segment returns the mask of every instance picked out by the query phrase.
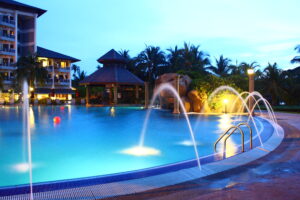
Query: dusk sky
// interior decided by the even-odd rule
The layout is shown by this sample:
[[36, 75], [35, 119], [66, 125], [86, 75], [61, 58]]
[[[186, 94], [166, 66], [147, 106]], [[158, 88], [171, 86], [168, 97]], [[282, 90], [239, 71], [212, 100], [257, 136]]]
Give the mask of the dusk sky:
[[299, 12], [300, 0], [212, 0], [208, 1], [196, 0], [82, 0], [19, 0], [19, 2], [39, 7], [48, 11], [38, 19], [37, 41], [40, 46], [81, 59], [77, 64], [89, 74], [93, 72], [98, 64], [96, 60], [105, 53], [113, 48], [118, 51], [122, 49], [129, 49], [130, 56], [134, 57], [148, 45], [160, 46], [164, 50], [177, 45], [182, 48], [184, 41], [197, 45], [201, 45], [201, 49], [210, 54], [212, 60], [222, 54], [231, 59], [233, 63], [244, 61], [248, 62], [257, 61], [263, 68], [269, 63], [277, 62], [282, 69], [297, 67], [289, 62], [296, 55], [295, 46], [300, 43], [300, 17]]

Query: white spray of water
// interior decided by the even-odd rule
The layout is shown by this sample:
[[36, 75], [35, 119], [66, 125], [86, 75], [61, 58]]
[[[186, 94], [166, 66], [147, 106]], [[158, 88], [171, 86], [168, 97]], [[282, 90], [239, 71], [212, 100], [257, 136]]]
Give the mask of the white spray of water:
[[31, 133], [29, 117], [29, 98], [28, 89], [28, 85], [27, 81], [24, 81], [23, 88], [23, 100], [24, 98], [23, 107], [23, 126], [26, 127], [22, 130], [24, 130], [27, 137], [27, 145], [28, 161], [29, 175], [30, 193], [30, 200], [33, 200], [33, 194], [32, 175], [32, 163], [31, 144]]
[[164, 83], [159, 86], [154, 93], [152, 99], [151, 98], [150, 109], [147, 111], [146, 116], [143, 125], [140, 138], [139, 145], [141, 148], [144, 144], [144, 141], [149, 119], [152, 109], [151, 109], [153, 106], [155, 101], [158, 96], [163, 90], [167, 90], [173, 93], [175, 99], [176, 98], [179, 102], [179, 103], [184, 115], [187, 122], [191, 138], [193, 142], [194, 149], [199, 169], [201, 169], [201, 166], [198, 152], [193, 130], [192, 129], [189, 118], [187, 114], [184, 106], [182, 100], [181, 100], [179, 95], [175, 88], [170, 84], [168, 83]]

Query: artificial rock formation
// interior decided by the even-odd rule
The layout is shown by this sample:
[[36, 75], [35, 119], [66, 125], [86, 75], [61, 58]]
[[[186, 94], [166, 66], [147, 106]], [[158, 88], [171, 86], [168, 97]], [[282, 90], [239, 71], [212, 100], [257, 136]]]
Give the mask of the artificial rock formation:
[[[193, 111], [196, 112], [200, 112], [201, 108], [204, 99], [200, 97], [199, 96], [198, 92], [195, 90], [188, 92], [189, 87], [191, 83], [191, 79], [189, 76], [185, 75], [180, 75], [179, 84], [179, 94], [183, 103], [184, 106], [187, 112]], [[167, 73], [158, 77], [158, 78], [155, 82], [155, 88], [158, 88], [159, 85], [163, 83], [170, 83], [175, 89], [176, 87], [176, 77], [180, 74], [174, 73]], [[162, 105], [162, 107], [166, 108], [170, 108], [173, 107], [174, 101], [174, 96], [171, 92], [167, 91], [162, 91], [160, 94], [160, 101]], [[190, 94], [191, 92], [191, 95], [187, 95]]]

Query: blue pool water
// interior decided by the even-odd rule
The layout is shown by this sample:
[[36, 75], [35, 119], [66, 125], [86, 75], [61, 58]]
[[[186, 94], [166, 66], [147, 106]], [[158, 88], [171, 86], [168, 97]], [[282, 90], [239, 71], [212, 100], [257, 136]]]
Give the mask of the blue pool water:
[[[30, 108], [30, 121], [32, 133], [32, 145], [33, 179], [35, 183], [111, 174], [165, 165], [195, 158], [193, 146], [189, 145], [191, 139], [185, 118], [181, 115], [173, 115], [170, 111], [158, 110], [153, 110], [150, 119], [145, 138], [145, 146], [159, 150], [160, 154], [152, 156], [135, 156], [122, 153], [124, 150], [138, 145], [143, 122], [147, 111], [140, 108], [118, 107], [113, 114], [109, 107], [94, 107], [66, 106], [62, 108], [58, 106], [48, 107], [42, 106]], [[27, 155], [26, 148], [26, 141], [23, 136], [22, 109], [16, 107], [0, 108], [0, 186], [9, 186], [27, 184], [29, 180], [28, 170], [26, 166]], [[189, 115], [198, 145], [197, 148], [201, 157], [214, 153], [213, 144], [217, 139], [228, 127], [234, 123], [234, 117], [229, 115], [205, 116]], [[262, 131], [261, 135], [267, 135], [273, 132], [273, 128], [266, 120], [256, 118], [258, 129]], [[240, 144], [240, 139], [238, 135], [229, 140], [230, 146]], [[62, 119], [60, 124], [54, 124], [53, 119], [56, 115]], [[249, 136], [248, 130], [244, 129], [246, 133], [245, 139], [248, 140]], [[232, 148], [228, 150], [235, 154], [236, 149]], [[198, 127], [194, 126], [199, 119]], [[248, 118], [242, 117], [243, 122]], [[256, 132], [254, 128], [254, 137]]]

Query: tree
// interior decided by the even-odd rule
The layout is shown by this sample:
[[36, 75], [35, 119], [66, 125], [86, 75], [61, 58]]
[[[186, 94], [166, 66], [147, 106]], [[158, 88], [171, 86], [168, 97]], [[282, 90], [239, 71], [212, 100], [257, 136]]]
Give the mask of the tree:
[[282, 74], [282, 70], [279, 69], [277, 65], [277, 63], [271, 64], [269, 63], [267, 67], [264, 69], [263, 73], [264, 73], [262, 78], [263, 80], [263, 84], [264, 88], [263, 89], [264, 93], [270, 96], [271, 98], [271, 104], [273, 105], [277, 105], [281, 96], [286, 94], [282, 88], [281, 86], [283, 79]]
[[[295, 63], [300, 64], [300, 56], [295, 56], [291, 61], [292, 65], [293, 64]], [[300, 52], [300, 45], [297, 45], [295, 48], [295, 49], [299, 54]]]
[[227, 76], [230, 70], [230, 64], [231, 60], [228, 58], [224, 58], [222, 54], [219, 59], [215, 59], [216, 62], [216, 66], [210, 65], [207, 69], [211, 70], [212, 72], [222, 77]]
[[170, 48], [166, 50], [170, 53], [167, 56], [168, 61], [169, 71], [171, 71], [175, 72], [181, 69], [182, 69], [184, 61], [182, 55], [182, 51], [179, 49], [178, 48], [177, 44], [174, 49]]
[[136, 59], [137, 65], [138, 68], [146, 73], [147, 78], [148, 82], [153, 83], [156, 78], [160, 73], [159, 74], [160, 69], [159, 68], [165, 67], [166, 61], [164, 52], [160, 50], [160, 47], [148, 46], [146, 46], [146, 49], [139, 54]]
[[182, 57], [184, 61], [184, 70], [195, 70], [200, 72], [205, 73], [206, 67], [210, 65], [209, 55], [208, 54], [204, 52], [199, 50], [200, 46], [196, 46], [188, 44], [185, 41], [184, 46], [183, 50], [182, 48], [181, 51]]
[[27, 56], [21, 57], [20, 57], [16, 64], [17, 65], [16, 74], [16, 84], [20, 87], [22, 86], [25, 79], [28, 83], [30, 87], [34, 87], [36, 84], [43, 85], [47, 81], [48, 77], [48, 72], [46, 68], [44, 68], [38, 60], [36, 55], [35, 54]]
[[[73, 76], [73, 81], [72, 85], [76, 87], [78, 87], [80, 82], [85, 79], [86, 75], [86, 72], [82, 70], [82, 72], [80, 68], [80, 67], [76, 65], [76, 67], [74, 67], [75, 68], [77, 69], [72, 71], [74, 71]], [[73, 67], [74, 65], [73, 64], [72, 69]]]

